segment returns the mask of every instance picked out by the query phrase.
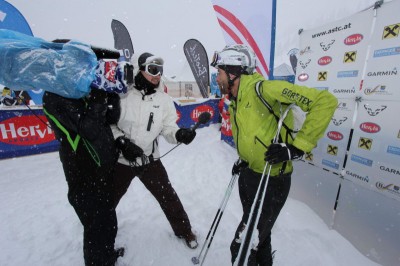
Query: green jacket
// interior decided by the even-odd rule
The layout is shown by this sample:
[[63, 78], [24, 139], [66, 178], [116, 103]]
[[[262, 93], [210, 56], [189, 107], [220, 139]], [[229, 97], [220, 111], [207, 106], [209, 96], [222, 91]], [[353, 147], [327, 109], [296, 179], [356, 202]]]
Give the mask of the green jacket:
[[[261, 174], [265, 168], [264, 154], [274, 138], [278, 127], [277, 121], [260, 99], [257, 94], [255, 89], [257, 81], [263, 81], [260, 90], [262, 96], [270, 105], [278, 117], [280, 116], [280, 105], [284, 111], [290, 103], [294, 103], [307, 113], [306, 119], [301, 129], [296, 135], [294, 140], [287, 136], [287, 131], [283, 126], [280, 134], [284, 142], [291, 144], [306, 152], [310, 152], [316, 145], [318, 141], [323, 135], [336, 109], [338, 101], [335, 96], [329, 92], [303, 86], [295, 85], [285, 81], [275, 81], [265, 80], [258, 72], [251, 75], [241, 75], [238, 93], [236, 101], [231, 101], [229, 108], [233, 138], [240, 158], [248, 162], [250, 169]], [[289, 128], [293, 128], [293, 114], [291, 110], [284, 121]], [[283, 166], [283, 163], [273, 165], [271, 172], [271, 176], [277, 176], [280, 170]], [[293, 171], [292, 163], [289, 160], [284, 168], [284, 173], [288, 173]]]

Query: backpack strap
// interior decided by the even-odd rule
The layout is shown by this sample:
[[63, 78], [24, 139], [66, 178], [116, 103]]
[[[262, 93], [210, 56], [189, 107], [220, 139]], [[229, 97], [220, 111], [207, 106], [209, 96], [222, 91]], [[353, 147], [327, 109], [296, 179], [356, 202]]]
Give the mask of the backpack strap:
[[[269, 111], [275, 118], [277, 122], [278, 123], [280, 119], [274, 112], [271, 106], [262, 96], [260, 92], [260, 85], [261, 85], [263, 81], [261, 80], [257, 82], [255, 86], [255, 90], [257, 95], [261, 101], [267, 108]], [[292, 133], [296, 133], [293, 129], [289, 128], [283, 121], [282, 125], [286, 130], [287, 134], [286, 135], [286, 141], [290, 135], [293, 141], [294, 139], [294, 135], [293, 137]], [[281, 136], [280, 137], [281, 139]]]

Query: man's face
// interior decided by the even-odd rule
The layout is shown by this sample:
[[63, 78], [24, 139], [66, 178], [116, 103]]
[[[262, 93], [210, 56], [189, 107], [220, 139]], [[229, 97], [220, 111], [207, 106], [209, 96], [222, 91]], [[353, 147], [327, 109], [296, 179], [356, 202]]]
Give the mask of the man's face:
[[149, 74], [145, 71], [141, 70], [143, 76], [150, 82], [155, 85], [159, 84], [161, 79], [161, 73], [160, 75], [154, 76]]
[[[218, 73], [216, 81], [223, 95], [224, 94], [229, 94], [229, 92], [232, 96], [237, 97], [237, 93], [238, 89], [239, 79], [235, 79], [235, 80], [232, 86], [229, 89], [229, 80], [228, 75], [225, 70], [218, 68]], [[235, 77], [234, 75], [230, 74], [230, 79], [234, 79]]]
[[218, 74], [216, 80], [217, 83], [223, 95], [224, 94], [228, 94], [228, 78], [227, 73], [223, 70], [219, 68], [218, 69]]

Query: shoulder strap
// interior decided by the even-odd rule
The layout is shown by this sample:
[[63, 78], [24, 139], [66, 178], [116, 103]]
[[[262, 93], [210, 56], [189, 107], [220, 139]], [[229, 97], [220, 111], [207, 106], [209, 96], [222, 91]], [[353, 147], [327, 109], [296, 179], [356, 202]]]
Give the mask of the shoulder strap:
[[[269, 111], [275, 118], [278, 124], [280, 118], [274, 112], [271, 106], [262, 96], [260, 92], [260, 85], [261, 85], [263, 81], [261, 80], [257, 82], [255, 86], [255, 90], [257, 95], [263, 104], [266, 106]], [[286, 129], [287, 134], [286, 138], [287, 140], [288, 134], [294, 141], [294, 138], [292, 134], [294, 131], [294, 130], [290, 128], [283, 122], [282, 126]]]

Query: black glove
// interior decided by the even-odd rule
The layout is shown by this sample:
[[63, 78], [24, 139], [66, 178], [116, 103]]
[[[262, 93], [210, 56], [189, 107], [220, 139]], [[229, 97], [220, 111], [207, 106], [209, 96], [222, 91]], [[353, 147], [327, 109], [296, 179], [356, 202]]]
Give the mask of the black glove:
[[232, 171], [232, 175], [239, 175], [242, 170], [248, 166], [248, 163], [245, 161], [241, 160], [241, 158], [240, 158], [233, 164]]
[[196, 135], [196, 132], [193, 130], [184, 128], [180, 128], [176, 133], [175, 137], [178, 142], [181, 142], [187, 145], [192, 142]]
[[142, 156], [144, 152], [143, 151], [140, 147], [133, 143], [127, 138], [123, 136], [116, 138], [116, 146], [122, 153], [125, 159], [132, 162], [136, 160], [136, 158], [140, 157]]
[[271, 164], [275, 164], [283, 162], [290, 160], [300, 159], [304, 154], [305, 153], [301, 150], [292, 145], [283, 143], [277, 143], [275, 144], [271, 144], [268, 148], [267, 152], [265, 152], [265, 161], [266, 161]]

